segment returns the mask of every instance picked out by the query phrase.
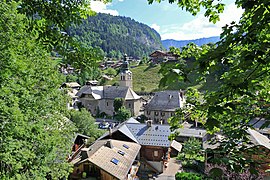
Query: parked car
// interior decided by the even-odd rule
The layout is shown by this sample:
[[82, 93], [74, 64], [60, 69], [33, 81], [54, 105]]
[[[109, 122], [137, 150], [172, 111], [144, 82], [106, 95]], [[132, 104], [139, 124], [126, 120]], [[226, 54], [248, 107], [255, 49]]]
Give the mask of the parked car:
[[108, 122], [103, 122], [99, 123], [99, 126], [97, 126], [101, 129], [108, 129], [110, 125]]

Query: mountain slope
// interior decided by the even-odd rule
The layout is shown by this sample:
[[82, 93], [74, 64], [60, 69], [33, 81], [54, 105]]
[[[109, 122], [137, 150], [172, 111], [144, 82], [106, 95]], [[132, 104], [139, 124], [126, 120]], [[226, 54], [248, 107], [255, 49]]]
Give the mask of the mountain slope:
[[164, 47], [168, 50], [171, 46], [178, 48], [182, 47], [192, 42], [198, 45], [199, 46], [203, 45], [204, 44], [210, 43], [214, 43], [218, 41], [219, 41], [219, 36], [213, 36], [215, 37], [203, 38], [192, 40], [179, 40], [179, 41], [171, 39], [166, 40], [162, 40], [162, 43]]
[[127, 17], [113, 16], [106, 14], [102, 14], [100, 13], [95, 16], [89, 17], [85, 20], [78, 26], [74, 25], [70, 28], [68, 33], [83, 42], [86, 46], [99, 47], [103, 50], [108, 57], [118, 57], [125, 53], [129, 56], [138, 57], [147, 56], [153, 51], [157, 49], [161, 49], [162, 45], [160, 36], [155, 30], [144, 24], [137, 22], [132, 19]]

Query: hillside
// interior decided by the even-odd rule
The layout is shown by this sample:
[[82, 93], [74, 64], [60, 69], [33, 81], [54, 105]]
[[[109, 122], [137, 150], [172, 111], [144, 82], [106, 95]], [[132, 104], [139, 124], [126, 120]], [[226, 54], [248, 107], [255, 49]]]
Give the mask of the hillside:
[[72, 36], [76, 37], [79, 41], [83, 42], [86, 46], [99, 47], [104, 51], [106, 56], [111, 57], [121, 57], [125, 53], [129, 56], [135, 57], [140, 57], [147, 56], [153, 51], [157, 49], [161, 49], [162, 45], [160, 36], [155, 30], [144, 24], [137, 22], [132, 19], [127, 17], [115, 16], [100, 13], [95, 16], [89, 17], [85, 20], [78, 26], [74, 25], [67, 32]]
[[[159, 83], [162, 77], [162, 75], [158, 73], [161, 67], [161, 65], [150, 66], [148, 65], [140, 65], [130, 69], [132, 71], [133, 75], [133, 88], [135, 92], [153, 92], [161, 90], [159, 87]], [[193, 87], [197, 88], [202, 91], [213, 89], [217, 88], [217, 84], [215, 82], [215, 77], [207, 77], [207, 83], [202, 85], [200, 85], [194, 81], [198, 78], [198, 74], [194, 73], [190, 74], [189, 79], [192, 83], [184, 82], [178, 82], [171, 84], [167, 84], [167, 86], [161, 89], [174, 90], [185, 89], [189, 87]], [[118, 82], [120, 78], [119, 79], [119, 75], [118, 75], [111, 81], [107, 81], [107, 85], [112, 85]]]
[[204, 44], [210, 43], [214, 43], [218, 41], [219, 41], [219, 37], [217, 36], [213, 36], [215, 37], [203, 38], [192, 40], [177, 40], [179, 41], [171, 39], [163, 40], [162, 41], [163, 46], [168, 50], [171, 46], [178, 48], [182, 47], [192, 42], [198, 45], [199, 46], [203, 45]]

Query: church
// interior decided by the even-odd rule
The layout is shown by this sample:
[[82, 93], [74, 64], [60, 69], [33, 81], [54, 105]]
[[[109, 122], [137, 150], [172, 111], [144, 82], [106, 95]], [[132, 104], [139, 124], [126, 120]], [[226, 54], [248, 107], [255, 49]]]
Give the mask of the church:
[[125, 107], [131, 111], [132, 116], [138, 116], [142, 103], [141, 97], [136, 94], [132, 89], [132, 73], [129, 69], [129, 64], [125, 55], [124, 57], [124, 61], [121, 67], [120, 73], [119, 86], [94, 86], [91, 84], [87, 84], [80, 89], [76, 95], [83, 106], [91, 112], [91, 114], [95, 116], [101, 113], [105, 113], [111, 116], [115, 115], [114, 106], [113, 106], [115, 98], [123, 98]]

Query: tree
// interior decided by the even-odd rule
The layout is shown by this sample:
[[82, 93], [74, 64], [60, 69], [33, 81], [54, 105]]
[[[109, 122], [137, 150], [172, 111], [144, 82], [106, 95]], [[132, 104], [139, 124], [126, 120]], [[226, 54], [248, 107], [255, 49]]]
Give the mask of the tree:
[[203, 162], [204, 158], [204, 156], [202, 148], [202, 144], [199, 140], [195, 139], [189, 139], [189, 140], [183, 143], [183, 148], [181, 152], [181, 153], [178, 154], [177, 159], [184, 161], [187, 161], [189, 163], [193, 163], [195, 161], [199, 161]]
[[[228, 155], [221, 160], [233, 171], [238, 172], [243, 172], [247, 164], [252, 159], [246, 159], [241, 152], [247, 149], [248, 140], [246, 130], [253, 125], [249, 122], [256, 117], [270, 119], [270, 113], [269, 109], [270, 99], [270, 86], [269, 82], [270, 70], [270, 60], [269, 56], [270, 46], [270, 28], [269, 24], [270, 18], [270, 2], [266, 0], [251, 1], [249, 0], [236, 0], [235, 4], [244, 10], [244, 12], [239, 22], [232, 22], [224, 26], [222, 34], [220, 36], [221, 40], [210, 48], [190, 46], [178, 53], [182, 57], [193, 57], [196, 61], [192, 69], [188, 71], [182, 70], [179, 66], [175, 66], [174, 69], [179, 69], [178, 78], [186, 80], [190, 73], [195, 71], [201, 74], [199, 80], [203, 82], [207, 81], [207, 76], [216, 77], [216, 82], [220, 85], [216, 89], [208, 91], [203, 95], [204, 103], [196, 107], [197, 111], [201, 111], [206, 114], [206, 121], [205, 126], [210, 133], [221, 132], [225, 135], [226, 139], [224, 139], [225, 143], [221, 148]], [[177, 3], [179, 7], [184, 8], [194, 15], [198, 13], [201, 7], [206, 8], [205, 15], [212, 23], [220, 19], [218, 13], [224, 12], [224, 4], [220, 1], [216, 3], [216, 1], [200, 0], [195, 2], [192, 0], [181, 1], [169, 0], [170, 3]], [[267, 127], [270, 123], [270, 121], [267, 121], [261, 128]], [[155, 0], [150, 0], [147, 2], [151, 3]]]
[[0, 160], [0, 179], [43, 179], [47, 176], [56, 179], [65, 177], [69, 174], [70, 166], [66, 161], [72, 143], [71, 140], [75, 128], [69, 120], [65, 118], [66, 112], [66, 99], [62, 93], [58, 88], [63, 78], [58, 72], [54, 62], [50, 59], [49, 54], [44, 49], [42, 45], [38, 43], [36, 34], [28, 32], [28, 25], [25, 24], [28, 20], [25, 15], [17, 13], [18, 3], [3, 1], [0, 5], [1, 20], [0, 23], [0, 65], [1, 69], [0, 74], [0, 92]]
[[131, 113], [129, 109], [126, 109], [123, 105], [117, 112], [116, 116], [114, 117], [119, 121], [124, 121], [131, 117]]
[[101, 131], [95, 123], [95, 120], [91, 115], [86, 109], [83, 108], [79, 111], [75, 111], [77, 110], [71, 111], [70, 116], [71, 114], [71, 120], [75, 125], [77, 129], [77, 132], [94, 138], [96, 139], [100, 137], [103, 133], [103, 131]]
[[118, 112], [119, 109], [124, 106], [124, 99], [122, 98], [115, 98], [114, 101], [113, 105], [114, 107], [114, 111], [117, 112]]

